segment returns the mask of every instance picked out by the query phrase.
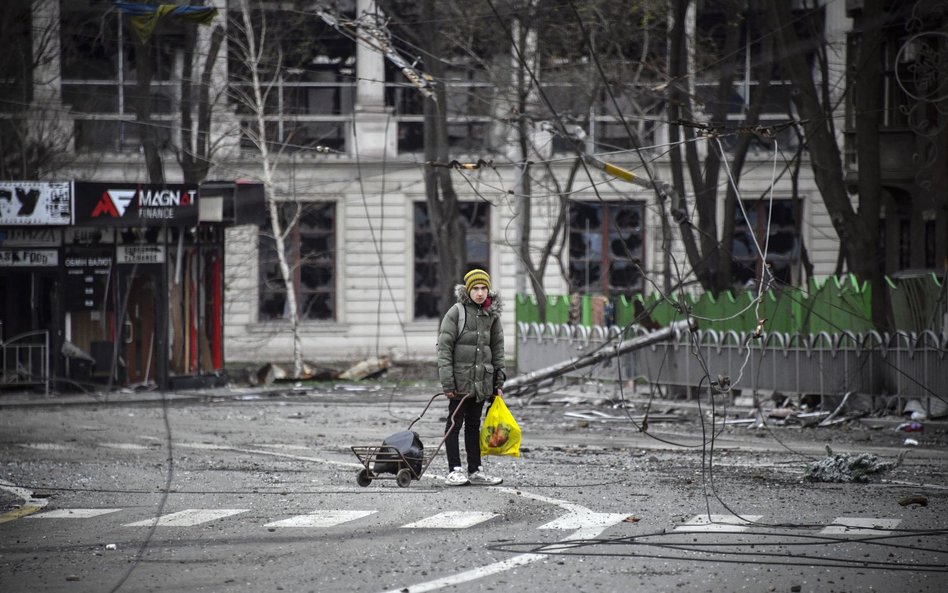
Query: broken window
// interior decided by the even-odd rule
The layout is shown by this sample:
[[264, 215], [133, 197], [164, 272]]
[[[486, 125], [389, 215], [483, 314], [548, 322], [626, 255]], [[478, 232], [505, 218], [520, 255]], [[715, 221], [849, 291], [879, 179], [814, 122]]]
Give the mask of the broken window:
[[140, 98], [136, 87], [139, 64], [136, 55], [142, 48], [122, 11], [110, 11], [103, 15], [101, 8], [63, 3], [61, 23], [62, 99], [68, 105], [75, 120], [76, 150], [140, 150], [143, 124], [135, 121], [135, 109], [140, 100], [148, 101], [152, 119], [168, 125], [150, 124], [158, 134], [160, 143], [168, 143], [171, 137], [179, 83], [174, 81], [176, 58], [183, 43], [183, 32], [173, 26], [158, 26], [145, 48], [151, 80], [146, 97]]
[[596, 293], [610, 296], [640, 292], [644, 286], [640, 267], [644, 251], [644, 205], [640, 202], [595, 202], [571, 201], [569, 207], [569, 276], [571, 293]]
[[[335, 238], [336, 210], [334, 202], [312, 203], [294, 203], [284, 203], [280, 209], [281, 227], [289, 230], [284, 240], [286, 257], [296, 296], [300, 320], [331, 320], [335, 318]], [[280, 269], [276, 243], [268, 224], [260, 231], [258, 252], [259, 262], [259, 299], [258, 312], [260, 321], [283, 319], [287, 317], [287, 297], [286, 286]]]
[[[437, 244], [428, 213], [428, 206], [426, 202], [414, 202], [414, 319], [440, 318], [442, 310], [438, 302], [438, 294], [440, 285]], [[488, 269], [489, 255], [489, 238], [490, 204], [482, 201], [459, 203], [460, 216], [465, 229], [465, 253], [466, 269], [479, 268]], [[454, 283], [459, 283], [461, 279], [456, 279]]]
[[[744, 209], [747, 214], [746, 220], [740, 207], [735, 208], [734, 217], [734, 233], [732, 247], [734, 283], [738, 286], [754, 285], [757, 279], [761, 278], [763, 261], [761, 254], [766, 248], [766, 261], [773, 275], [778, 282], [793, 286], [800, 262], [801, 251], [799, 234], [796, 229], [796, 221], [792, 199], [769, 199], [744, 201]], [[769, 230], [769, 241], [766, 240]]]
[[[345, 151], [346, 123], [353, 112], [355, 88], [356, 44], [326, 23], [315, 13], [279, 7], [269, 3], [265, 13], [255, 9], [253, 18], [257, 42], [263, 46], [258, 75], [266, 86], [265, 105], [267, 141], [280, 145], [283, 150], [296, 151], [322, 146]], [[258, 150], [255, 140], [257, 124], [254, 108], [245, 98], [253, 97], [250, 66], [243, 58], [243, 15], [236, 6], [230, 10], [230, 30], [236, 33], [229, 37], [228, 62], [230, 91], [229, 98], [241, 120], [241, 147], [248, 150]], [[354, 17], [354, 6], [339, 8], [345, 16]]]

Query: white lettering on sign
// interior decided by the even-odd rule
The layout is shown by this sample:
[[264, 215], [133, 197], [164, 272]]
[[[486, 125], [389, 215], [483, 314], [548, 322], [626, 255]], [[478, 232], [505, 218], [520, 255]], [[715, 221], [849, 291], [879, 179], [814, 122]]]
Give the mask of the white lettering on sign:
[[139, 212], [139, 217], [142, 219], [173, 219], [175, 216], [175, 212], [173, 208], [167, 207], [154, 207], [146, 209], [142, 208]]
[[106, 257], [78, 257], [73, 256], [65, 258], [64, 263], [65, 267], [70, 268], [95, 267], [109, 267], [111, 264], [111, 259]]
[[4, 250], [0, 252], [0, 266], [11, 267], [30, 267], [34, 266], [49, 267], [58, 265], [58, 252], [55, 250]]
[[164, 246], [154, 245], [125, 245], [118, 247], [117, 259], [118, 263], [129, 264], [139, 263], [137, 264], [163, 263], [165, 260], [165, 250]]
[[195, 191], [189, 191], [183, 192], [164, 189], [156, 191], [144, 191], [139, 195], [140, 207], [166, 207], [189, 206], [193, 204]]

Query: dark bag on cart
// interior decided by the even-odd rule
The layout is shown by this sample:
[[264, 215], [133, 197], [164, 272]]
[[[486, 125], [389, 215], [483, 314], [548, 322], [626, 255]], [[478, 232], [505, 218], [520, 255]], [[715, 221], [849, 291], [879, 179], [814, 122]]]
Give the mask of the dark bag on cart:
[[420, 476], [422, 471], [423, 445], [418, 434], [413, 431], [402, 431], [393, 434], [384, 439], [376, 459], [373, 470], [375, 474], [386, 473], [396, 473], [403, 468], [406, 461], [415, 476]]

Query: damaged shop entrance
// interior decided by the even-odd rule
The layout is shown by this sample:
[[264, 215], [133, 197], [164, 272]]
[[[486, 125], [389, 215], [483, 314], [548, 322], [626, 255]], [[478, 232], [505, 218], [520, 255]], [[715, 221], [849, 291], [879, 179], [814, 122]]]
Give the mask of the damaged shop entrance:
[[67, 376], [72, 382], [117, 385], [143, 389], [171, 389], [225, 384], [223, 337], [223, 267], [225, 218], [219, 213], [199, 210], [198, 187], [181, 185], [157, 186], [76, 182], [75, 186], [76, 226], [68, 232], [65, 251], [68, 299], [65, 305]]

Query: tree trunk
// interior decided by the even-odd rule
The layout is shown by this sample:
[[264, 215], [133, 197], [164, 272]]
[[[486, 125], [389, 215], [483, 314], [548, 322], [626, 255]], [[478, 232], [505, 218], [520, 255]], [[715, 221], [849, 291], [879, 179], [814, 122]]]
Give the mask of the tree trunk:
[[[280, 271], [286, 290], [286, 309], [292, 332], [293, 349], [294, 379], [301, 376], [303, 368], [302, 342], [300, 332], [300, 322], [295, 279], [286, 256], [285, 240], [287, 233], [281, 222], [280, 213], [280, 202], [276, 199], [274, 175], [276, 166], [271, 158], [266, 130], [265, 113], [266, 104], [263, 94], [263, 84], [260, 78], [260, 54], [254, 32], [252, 18], [247, 0], [241, 0], [241, 6], [246, 46], [245, 60], [251, 76], [252, 88], [251, 106], [256, 119], [256, 144], [261, 153], [262, 179]], [[286, 228], [292, 228], [292, 224], [287, 224]], [[261, 40], [259, 47], [264, 45]], [[300, 215], [297, 211], [296, 218]]]
[[[872, 181], [860, 182], [860, 191], [865, 187], [868, 194], [859, 196], [860, 214], [853, 209], [846, 187], [841, 152], [831, 125], [833, 105], [821, 105], [811, 66], [806, 59], [807, 51], [793, 28], [785, 24], [794, 22], [789, 4], [782, 0], [769, 0], [765, 12], [771, 30], [776, 32], [781, 59], [794, 85], [793, 99], [802, 120], [815, 179], [838, 237], [849, 268], [860, 280], [870, 280], [873, 297], [873, 322], [880, 328], [884, 322], [883, 305], [874, 303], [884, 293], [880, 275], [872, 271], [879, 264], [864, 254], [875, 252], [878, 235], [879, 198], [872, 198], [874, 191], [869, 186]], [[869, 49], [863, 50], [857, 80], [862, 92], [857, 92], [857, 110], [865, 120], [857, 124], [862, 127], [876, 126], [869, 121], [878, 114], [878, 109], [866, 109], [870, 105], [878, 105], [879, 79], [873, 72], [877, 67], [881, 19], [880, 0], [866, 0], [864, 10], [877, 16], [863, 33], [860, 45]], [[878, 136], [871, 133], [869, 139], [860, 136], [860, 145], [875, 144], [876, 149], [865, 147], [866, 162], [860, 157], [860, 175], [871, 179], [873, 169], [878, 170]], [[864, 59], [871, 54], [873, 59]], [[870, 71], [863, 72], [867, 65]]]
[[152, 79], [152, 73], [150, 57], [152, 42], [143, 42], [136, 35], [136, 95], [135, 108], [136, 118], [139, 128], [139, 135], [149, 180], [153, 184], [164, 184], [164, 174], [157, 132], [157, 128], [151, 120], [150, 88]]
[[[444, 313], [454, 301], [454, 286], [462, 281], [466, 259], [466, 227], [461, 221], [457, 195], [453, 187], [450, 168], [428, 166], [425, 172], [425, 186], [429, 217], [438, 250], [439, 274], [438, 307]], [[424, 120], [425, 158], [427, 162], [446, 163], [450, 161], [447, 130], [446, 111], [447, 99], [444, 84], [444, 64], [439, 58], [443, 53], [440, 33], [426, 26], [422, 36], [427, 53], [431, 56], [428, 70], [435, 81], [434, 97], [424, 99]], [[438, 13], [435, 0], [425, 0], [422, 11], [425, 16], [425, 22], [434, 22]]]
[[[686, 21], [690, 0], [673, 0], [673, 27], [670, 35], [669, 72], [672, 81], [668, 106], [668, 119], [673, 123], [669, 127], [669, 140], [673, 147], [669, 154], [673, 179], [672, 183], [683, 202], [687, 194], [684, 177], [685, 163], [682, 158], [680, 147], [676, 145], [680, 140], [683, 131], [686, 140], [690, 139], [690, 128], [681, 128], [674, 124], [685, 116], [690, 117], [690, 111], [686, 110], [690, 103], [689, 92], [681, 86], [688, 79], [687, 64], [687, 32]], [[678, 225], [687, 257], [697, 278], [705, 289], [711, 288], [708, 282], [707, 264], [700, 254], [691, 221], [680, 212], [670, 212]], [[658, 192], [663, 217], [668, 205], [664, 203], [664, 192]], [[687, 142], [687, 147], [693, 148], [695, 142]], [[697, 162], [697, 154], [688, 160]], [[693, 170], [692, 178], [698, 178]]]
[[[199, 84], [196, 89], [193, 83], [193, 63], [198, 35], [195, 27], [185, 27], [185, 37], [184, 62], [181, 85], [181, 145], [179, 151], [179, 161], [185, 183], [194, 184], [204, 181], [211, 166], [210, 144], [208, 139], [211, 121], [210, 87], [212, 71], [224, 39], [224, 28], [218, 25], [214, 27]], [[195, 133], [192, 117], [194, 95], [197, 95], [197, 128]]]
[[872, 317], [874, 325], [879, 328], [885, 327], [885, 293], [884, 277], [877, 258], [864, 255], [877, 252], [881, 206], [881, 165], [879, 128], [882, 110], [881, 93], [883, 60], [882, 51], [882, 31], [883, 17], [882, 0], [866, 0], [861, 15], [855, 22], [855, 28], [862, 29], [853, 88], [857, 145], [859, 206], [858, 216], [860, 228], [853, 241], [856, 254], [861, 255], [850, 259], [850, 267], [857, 276], [870, 282], [872, 293]]

